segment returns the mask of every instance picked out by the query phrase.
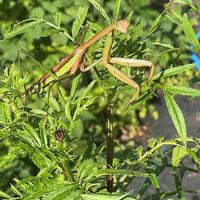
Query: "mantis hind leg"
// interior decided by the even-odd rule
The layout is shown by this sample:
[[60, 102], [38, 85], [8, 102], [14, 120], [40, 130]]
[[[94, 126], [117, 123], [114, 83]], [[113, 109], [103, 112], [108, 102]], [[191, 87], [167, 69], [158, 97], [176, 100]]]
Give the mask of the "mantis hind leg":
[[153, 75], [155, 70], [155, 67], [153, 63], [149, 61], [145, 60], [136, 59], [122, 58], [112, 57], [114, 58], [111, 58], [109, 62], [112, 63], [118, 64], [129, 67], [150, 67], [150, 72], [148, 77], [148, 81], [151, 81]]

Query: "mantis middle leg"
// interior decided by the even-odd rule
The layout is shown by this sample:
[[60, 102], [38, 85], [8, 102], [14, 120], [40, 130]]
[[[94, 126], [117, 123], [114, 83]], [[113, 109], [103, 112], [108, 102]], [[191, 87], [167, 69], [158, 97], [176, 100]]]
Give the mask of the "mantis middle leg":
[[144, 60], [140, 60], [127, 58], [120, 58], [116, 57], [111, 58], [110, 55], [110, 53], [112, 45], [112, 35], [107, 38], [107, 39], [105, 47], [103, 51], [103, 56], [102, 63], [108, 70], [111, 74], [123, 82], [131, 86], [135, 89], [136, 89], [136, 92], [129, 101], [128, 105], [129, 104], [136, 100], [139, 96], [140, 91], [140, 87], [137, 83], [122, 72], [113, 66], [112, 64], [118, 64], [129, 67], [142, 67], [146, 66], [151, 68], [150, 71], [149, 78], [148, 76], [148, 81], [151, 81], [151, 79], [154, 73], [154, 70], [155, 68], [153, 63], [149, 61]]

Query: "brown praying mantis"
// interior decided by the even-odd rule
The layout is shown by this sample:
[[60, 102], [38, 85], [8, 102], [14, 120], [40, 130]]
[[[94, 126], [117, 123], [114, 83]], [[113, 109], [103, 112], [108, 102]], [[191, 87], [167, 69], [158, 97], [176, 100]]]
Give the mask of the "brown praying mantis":
[[117, 30], [122, 33], [126, 33], [128, 29], [130, 23], [126, 20], [121, 20], [115, 23], [114, 23], [103, 29], [97, 33], [91, 38], [89, 40], [78, 47], [71, 53], [65, 57], [57, 64], [52, 68], [50, 72], [44, 75], [35, 83], [27, 89], [26, 89], [22, 95], [24, 98], [30, 94], [34, 93], [39, 88], [43, 88], [53, 83], [67, 74], [67, 76], [71, 76], [71, 75], [75, 74], [78, 68], [83, 72], [89, 71], [91, 67], [85, 67], [84, 60], [85, 54], [89, 47], [103, 37], [107, 36], [104, 49], [103, 48], [102, 64], [114, 77], [136, 89], [135, 93], [129, 101], [129, 104], [136, 100], [139, 96], [140, 90], [140, 86], [133, 80], [127, 76], [119, 70], [112, 65], [117, 64], [128, 67], [150, 67], [150, 71], [148, 81], [150, 81], [154, 73], [154, 65], [152, 62], [144, 60], [125, 58], [111, 57], [111, 51], [113, 40], [113, 31]]
[[[151, 81], [152, 77], [154, 73], [154, 64], [150, 61], [134, 59], [127, 58], [111, 57], [111, 52], [113, 41], [113, 33], [115, 30], [124, 33], [126, 33], [128, 29], [129, 23], [127, 20], [122, 20], [110, 25], [94, 35], [94, 36], [84, 43], [78, 47], [71, 53], [65, 57], [56, 65], [52, 68], [50, 72], [44, 75], [34, 84], [27, 89], [25, 91], [21, 96], [27, 96], [32, 93], [34, 93], [37, 89], [41, 87], [43, 88], [53, 83], [67, 74], [67, 76], [71, 76], [71, 75], [75, 74], [78, 68], [83, 72], [89, 71], [91, 67], [85, 67], [84, 60], [85, 54], [89, 47], [103, 37], [107, 35], [107, 37], [103, 51], [102, 60], [102, 64], [114, 77], [136, 89], [136, 91], [129, 101], [129, 104], [136, 100], [139, 96], [140, 90], [140, 86], [133, 80], [127, 76], [118, 69], [113, 66], [113, 64], [117, 64], [128, 67], [150, 67], [150, 71], [148, 81]], [[112, 123], [111, 117], [112, 113], [112, 107], [108, 106], [108, 120], [107, 124], [108, 128], [107, 141], [107, 168], [112, 168], [113, 152], [113, 146]], [[113, 179], [112, 175], [107, 175], [107, 190], [111, 193], [113, 189]]]

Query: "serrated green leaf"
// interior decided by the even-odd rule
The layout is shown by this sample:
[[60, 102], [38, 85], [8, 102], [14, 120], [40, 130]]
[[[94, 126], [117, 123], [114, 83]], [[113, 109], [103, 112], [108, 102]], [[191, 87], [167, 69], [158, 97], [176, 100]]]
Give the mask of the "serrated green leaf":
[[181, 110], [173, 98], [167, 91], [163, 90], [165, 100], [168, 111], [176, 129], [179, 137], [184, 144], [186, 145], [187, 134], [185, 121]]
[[99, 3], [98, 3], [94, 0], [89, 0], [89, 1], [99, 12], [106, 20], [110, 25], [110, 20], [106, 12], [103, 7], [101, 7]]
[[186, 13], [185, 12], [182, 18], [182, 23], [184, 32], [190, 44], [192, 44], [195, 51], [198, 52], [200, 49], [200, 45], [198, 40], [196, 36], [196, 34], [192, 26], [190, 20], [189, 22], [188, 17]]
[[72, 29], [72, 37], [74, 38], [76, 37], [84, 22], [87, 15], [88, 9], [88, 7], [86, 6], [82, 7], [80, 7], [79, 6], [78, 11], [75, 21], [73, 22]]
[[[25, 20], [21, 22], [15, 26], [14, 27], [12, 30], [7, 33], [4, 34], [4, 39], [8, 39], [13, 37], [17, 35], [22, 33], [28, 29], [40, 24], [44, 22], [44, 20], [42, 19], [32, 19], [28, 20]], [[24, 22], [25, 24], [22, 23]]]
[[61, 14], [62, 13], [58, 12], [54, 15], [55, 24], [59, 27], [60, 27], [61, 21]]
[[200, 90], [191, 88], [190, 87], [182, 86], [173, 86], [167, 85], [163, 85], [160, 87], [166, 90], [171, 93], [184, 95], [189, 96], [194, 96], [192, 97], [199, 96], [200, 96]]
[[62, 30], [53, 28], [48, 28], [50, 29], [47, 29], [43, 31], [42, 30], [41, 37], [47, 37], [59, 32], [62, 32]]
[[116, 0], [115, 3], [114, 12], [113, 16], [114, 14], [113, 21], [116, 22], [117, 21], [119, 13], [121, 2], [121, 0]]
[[173, 148], [172, 159], [172, 165], [176, 167], [178, 167], [179, 164], [182, 158], [186, 155], [187, 155], [187, 149], [185, 147], [177, 146]]
[[154, 75], [152, 79], [152, 80], [156, 80], [160, 78], [160, 77], [164, 78], [176, 75], [184, 72], [195, 67], [195, 65], [193, 64], [188, 64], [184, 65], [176, 67], [170, 68], [162, 72], [160, 72]]

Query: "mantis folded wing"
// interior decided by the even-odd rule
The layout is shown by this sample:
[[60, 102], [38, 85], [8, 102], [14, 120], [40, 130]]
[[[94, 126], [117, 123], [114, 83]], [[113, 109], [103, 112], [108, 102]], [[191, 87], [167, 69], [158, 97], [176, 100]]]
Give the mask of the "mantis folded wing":
[[[105, 46], [103, 52], [102, 65], [106, 67], [111, 74], [123, 82], [131, 86], [136, 89], [136, 93], [132, 97], [128, 103], [131, 103], [138, 98], [140, 91], [140, 86], [134, 81], [112, 65], [113, 64], [118, 64], [129, 67], [141, 67], [146, 66], [151, 68], [149, 77], [147, 81], [150, 81], [154, 73], [154, 67], [153, 63], [144, 60], [140, 60], [125, 58], [115, 58], [110, 57], [111, 48], [112, 48], [113, 35], [113, 31], [116, 30], [126, 34], [129, 24], [128, 20], [121, 20], [101, 30], [86, 42], [77, 48], [71, 53], [62, 59], [57, 65], [52, 68], [51, 72], [48, 73], [42, 76], [37, 82], [27, 89], [25, 91], [22, 95], [24, 97], [30, 94], [35, 92], [39, 87], [45, 87], [67, 74], [69, 76], [73, 75], [79, 68], [83, 73], [91, 68], [84, 68], [84, 58], [85, 54], [89, 47], [103, 37], [108, 35]], [[52, 76], [53, 73], [56, 76]]]

